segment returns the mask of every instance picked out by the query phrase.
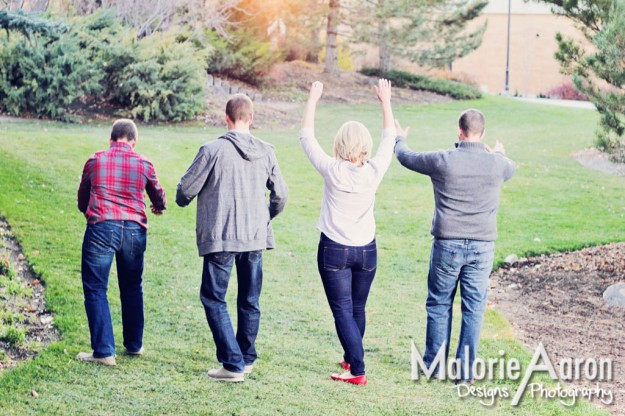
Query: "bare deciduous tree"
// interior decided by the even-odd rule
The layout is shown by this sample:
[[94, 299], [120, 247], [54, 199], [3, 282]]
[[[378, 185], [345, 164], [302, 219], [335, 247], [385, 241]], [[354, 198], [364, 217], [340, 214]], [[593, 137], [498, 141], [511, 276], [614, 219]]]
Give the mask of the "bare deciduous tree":
[[30, 12], [42, 12], [47, 10], [50, 4], [50, 0], [2, 0], [0, 3], [0, 9], [9, 10], [9, 11], [22, 10]]
[[110, 0], [70, 0], [73, 6], [78, 14], [85, 15], [90, 14], [99, 9], [114, 9], [116, 13], [127, 24], [137, 30], [137, 37], [142, 38], [155, 32], [169, 29], [173, 24], [182, 23], [187, 24], [198, 30], [207, 28], [216, 30], [221, 36], [226, 36], [231, 15], [241, 0]]

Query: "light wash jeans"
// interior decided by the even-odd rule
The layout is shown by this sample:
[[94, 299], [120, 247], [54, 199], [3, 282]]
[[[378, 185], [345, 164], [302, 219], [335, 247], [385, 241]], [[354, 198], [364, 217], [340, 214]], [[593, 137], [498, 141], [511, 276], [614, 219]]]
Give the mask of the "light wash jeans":
[[[470, 240], [447, 240], [434, 238], [432, 245], [428, 278], [428, 295], [426, 303], [427, 317], [426, 343], [424, 362], [429, 368], [443, 344], [446, 346], [445, 357], [449, 355], [453, 305], [454, 299], [458, 285], [460, 286], [462, 320], [456, 358], [460, 360], [462, 372], [460, 380], [473, 380], [472, 367], [476, 356], [487, 297], [488, 280], [491, 272], [494, 258], [494, 242]], [[471, 374], [465, 374], [466, 360]], [[468, 347], [469, 356], [465, 357], [465, 347]]]

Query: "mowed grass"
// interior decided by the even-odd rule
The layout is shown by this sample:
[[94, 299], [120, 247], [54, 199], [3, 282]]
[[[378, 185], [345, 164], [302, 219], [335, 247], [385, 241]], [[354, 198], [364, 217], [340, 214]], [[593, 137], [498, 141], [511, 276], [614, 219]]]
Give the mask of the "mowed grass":
[[[108, 147], [109, 125], [96, 127], [40, 122], [0, 123], [0, 214], [8, 218], [29, 260], [47, 285], [47, 302], [64, 337], [31, 362], [0, 376], [0, 414], [81, 415], [260, 415], [289, 414], [314, 415], [436, 415], [463, 414], [576, 415], [605, 414], [587, 402], [568, 409], [556, 401], [525, 397], [518, 408], [510, 405], [511, 398], [498, 400], [492, 408], [481, 406], [476, 398], [460, 399], [452, 383], [410, 381], [410, 340], [423, 350], [425, 331], [425, 304], [433, 197], [429, 179], [407, 170], [394, 161], [377, 194], [376, 211], [379, 266], [368, 304], [368, 325], [365, 339], [368, 386], [360, 387], [330, 381], [341, 351], [316, 267], [316, 246], [319, 235], [315, 228], [321, 200], [322, 181], [299, 148], [298, 131], [256, 131], [258, 136], [273, 143], [291, 194], [285, 211], [273, 222], [279, 248], [265, 254], [261, 329], [257, 344], [259, 356], [252, 375], [242, 384], [221, 384], [207, 380], [206, 371], [217, 366], [213, 342], [199, 299], [201, 264], [195, 246], [195, 203], [183, 210], [174, 205], [175, 186], [202, 144], [217, 137], [222, 130], [187, 127], [141, 127], [137, 150], [154, 161], [169, 198], [169, 208], [161, 218], [151, 216], [144, 282], [146, 317], [145, 340], [146, 355], [136, 359], [119, 354], [117, 367], [109, 368], [77, 362], [74, 357], [80, 351], [89, 351], [89, 335], [80, 280], [80, 249], [86, 220], [76, 209], [76, 192], [84, 161], [92, 152]], [[469, 106], [481, 109], [487, 116], [487, 143], [499, 138], [518, 165], [517, 175], [503, 187], [499, 218], [500, 238], [496, 245], [496, 263], [512, 252], [520, 255], [576, 249], [585, 246], [625, 240], [625, 202], [624, 179], [582, 168], [570, 154], [592, 144], [597, 117], [593, 111], [532, 105], [499, 98], [488, 98], [478, 101], [428, 106], [395, 106], [395, 117], [413, 128], [408, 141], [414, 150], [432, 150], [453, 147], [458, 113]], [[320, 104], [317, 121], [317, 135], [328, 152], [335, 132], [346, 119], [365, 121], [378, 143], [382, 120], [377, 105], [347, 106]], [[499, 349], [527, 364], [532, 354], [517, 341], [507, 320], [495, 310], [487, 310], [479, 356], [497, 359]], [[116, 275], [112, 273], [109, 293], [119, 353], [123, 351]], [[518, 387], [514, 382], [499, 381], [482, 385], [508, 388], [512, 396]], [[233, 277], [229, 292], [230, 309], [235, 305], [236, 281]], [[455, 310], [453, 340], [457, 340], [459, 307]]]

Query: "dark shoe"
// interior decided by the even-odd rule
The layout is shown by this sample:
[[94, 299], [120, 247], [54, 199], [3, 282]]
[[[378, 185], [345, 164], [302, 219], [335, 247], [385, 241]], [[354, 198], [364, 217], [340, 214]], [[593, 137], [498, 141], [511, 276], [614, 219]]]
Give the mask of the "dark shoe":
[[136, 351], [137, 352], [132, 352], [128, 350], [126, 350], [126, 354], [128, 355], [135, 356], [139, 356], [144, 354], [144, 348], [142, 347], [141, 346], [140, 350]]
[[340, 360], [342, 361], [338, 362], [339, 366], [343, 368], [345, 370], [349, 371], [350, 369], [350, 364], [344, 360]]
[[331, 374], [331, 378], [336, 381], [341, 381], [353, 384], [360, 385], [367, 385], [367, 376], [365, 375], [354, 376], [349, 372], [345, 373], [341, 373]]
[[455, 384], [458, 385], [464, 385], [469, 386], [473, 384], [474, 384], [475, 380], [471, 379], [467, 380], [463, 380], [457, 379], [459, 380], [455, 380]]

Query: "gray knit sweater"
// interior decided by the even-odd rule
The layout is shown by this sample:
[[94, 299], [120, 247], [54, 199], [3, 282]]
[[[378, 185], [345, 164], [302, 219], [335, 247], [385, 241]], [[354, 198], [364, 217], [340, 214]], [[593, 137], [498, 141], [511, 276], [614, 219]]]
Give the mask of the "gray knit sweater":
[[[273, 234], [270, 221], [282, 211], [286, 203], [288, 191], [280, 171], [272, 146], [247, 133], [230, 131], [218, 139], [203, 145], [177, 187], [176, 202], [181, 207], [188, 205], [196, 195], [198, 196], [196, 233], [198, 250], [200, 256], [216, 252], [243, 252], [274, 248]], [[268, 204], [266, 189], [270, 191]]]
[[431, 232], [434, 237], [444, 239], [468, 239], [484, 241], [495, 241], [497, 237], [497, 214], [502, 183], [512, 177], [515, 171], [515, 164], [501, 153], [489, 153], [483, 143], [461, 141], [456, 144], [456, 149], [443, 151], [427, 152], [412, 152], [402, 137], [397, 137], [395, 151], [398, 161], [405, 167], [422, 174], [430, 176], [434, 188], [435, 208]]

